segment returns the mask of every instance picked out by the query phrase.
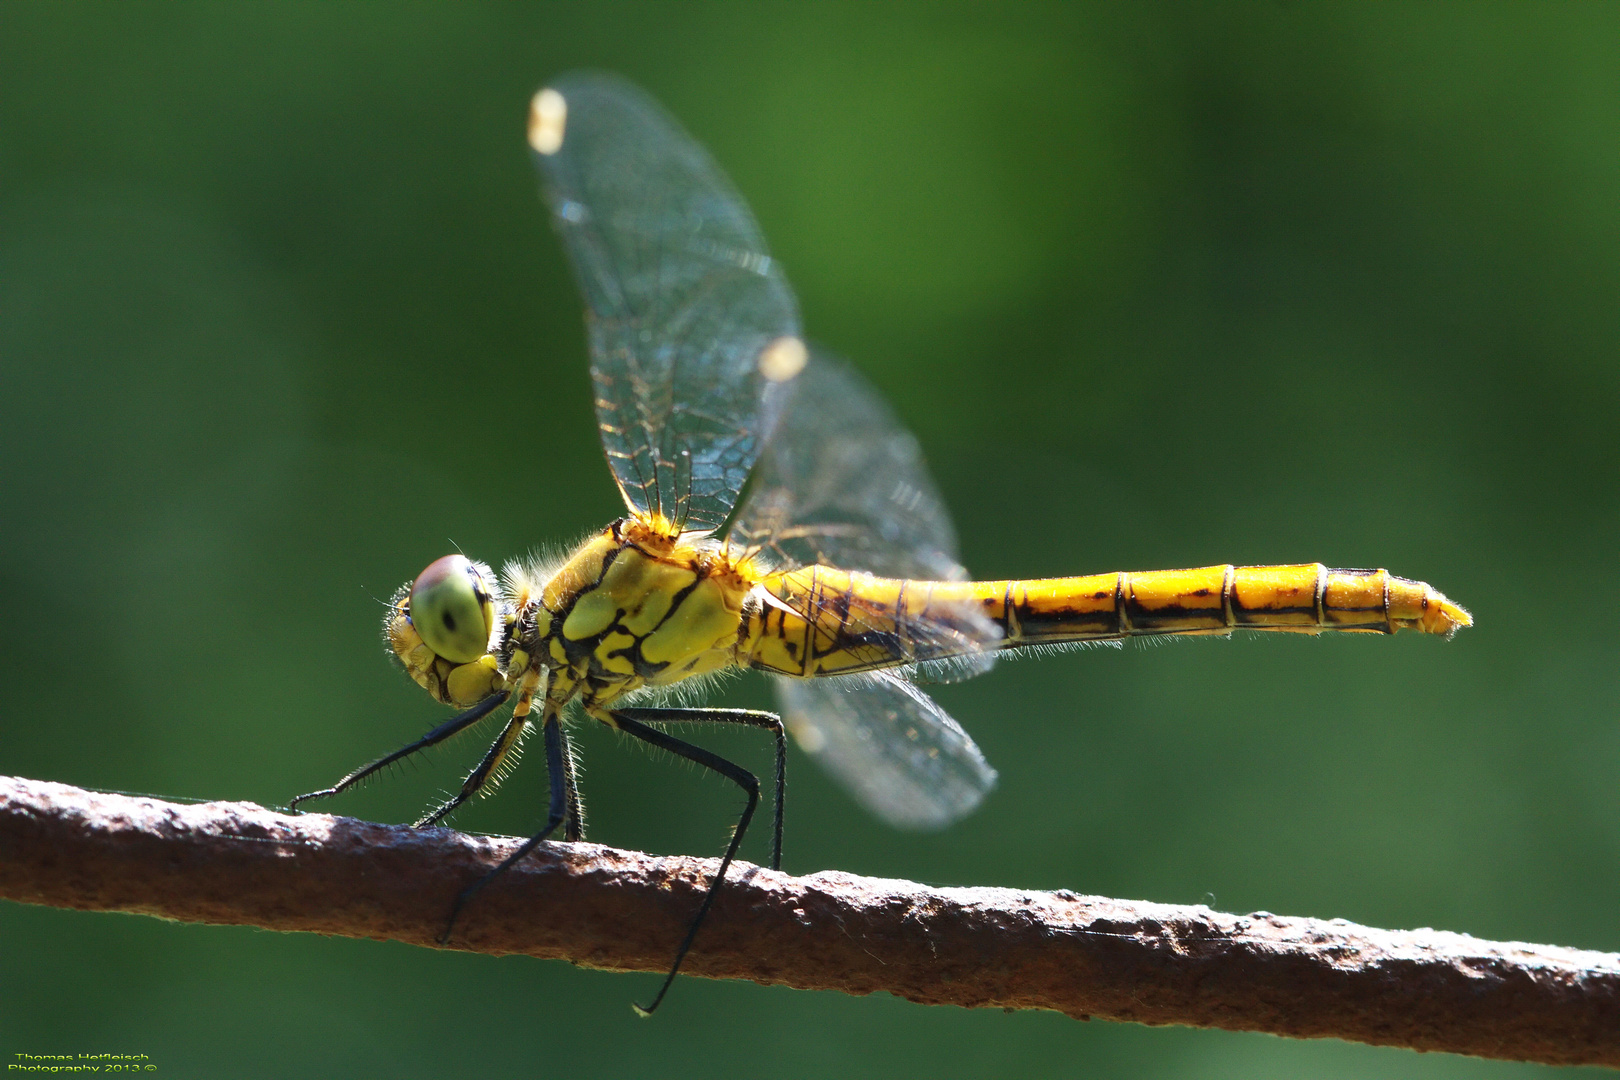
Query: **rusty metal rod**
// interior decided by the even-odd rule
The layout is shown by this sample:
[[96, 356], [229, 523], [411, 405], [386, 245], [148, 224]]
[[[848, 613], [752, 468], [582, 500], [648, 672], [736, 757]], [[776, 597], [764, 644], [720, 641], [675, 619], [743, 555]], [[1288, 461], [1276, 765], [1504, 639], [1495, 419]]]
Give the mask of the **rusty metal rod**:
[[[1329, 921], [1000, 888], [939, 888], [828, 871], [799, 878], [737, 863], [682, 970], [697, 975], [863, 994], [882, 990], [920, 1003], [1056, 1010], [1077, 1017], [1269, 1032], [1544, 1063], [1620, 1065], [1620, 954], [1491, 941], [1435, 930], [1391, 931]], [[0, 897], [24, 903], [149, 914], [172, 919], [401, 941], [435, 948], [454, 896], [520, 841], [379, 824], [318, 814], [290, 816], [245, 803], [177, 804], [18, 778], [0, 778]], [[485, 891], [460, 922], [452, 947], [495, 954], [518, 953], [605, 969], [664, 971], [717, 861], [625, 851], [587, 843], [550, 843]]]

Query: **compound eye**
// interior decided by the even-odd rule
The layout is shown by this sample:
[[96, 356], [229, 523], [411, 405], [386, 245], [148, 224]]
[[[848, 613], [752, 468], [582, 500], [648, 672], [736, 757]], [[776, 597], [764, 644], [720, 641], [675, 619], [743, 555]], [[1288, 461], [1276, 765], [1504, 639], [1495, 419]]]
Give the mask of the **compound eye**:
[[410, 620], [424, 643], [437, 655], [458, 664], [473, 662], [486, 654], [494, 625], [495, 611], [490, 589], [478, 567], [462, 555], [456, 554], [443, 557], [430, 564], [417, 578], [410, 592]]

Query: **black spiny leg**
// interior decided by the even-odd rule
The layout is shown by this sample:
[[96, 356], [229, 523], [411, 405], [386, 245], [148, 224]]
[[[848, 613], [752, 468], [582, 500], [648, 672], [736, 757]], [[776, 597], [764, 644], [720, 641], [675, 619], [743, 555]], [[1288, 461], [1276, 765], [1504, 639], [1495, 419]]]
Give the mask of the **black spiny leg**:
[[584, 809], [578, 787], [573, 750], [567, 732], [558, 725], [562, 738], [562, 759], [566, 774], [567, 804], [567, 815], [564, 829], [564, 839], [571, 842], [583, 840], [585, 831]]
[[548, 715], [542, 725], [549, 775], [550, 799], [548, 822], [545, 827], [499, 864], [461, 892], [454, 903], [446, 928], [439, 940], [441, 945], [448, 944], [459, 914], [474, 897], [493, 880], [519, 861], [550, 836], [567, 819], [569, 806], [565, 738], [558, 717]]
[[[612, 721], [619, 730], [721, 774], [739, 785], [748, 799], [715, 876], [676, 953], [672, 966], [651, 1004], [634, 1008], [643, 1016], [651, 1015], [665, 997], [713, 902], [742, 840], [759, 801], [759, 782], [753, 774], [725, 758], [646, 725], [642, 720], [658, 723], [697, 721], [743, 723], [771, 727], [763, 718], [769, 716], [779, 734], [782, 722], [774, 716], [742, 710], [626, 709], [608, 712]], [[779, 757], [779, 781], [783, 766]], [[778, 788], [779, 811], [782, 789]]]
[[506, 702], [510, 695], [508, 691], [500, 691], [487, 697], [472, 707], [440, 725], [418, 740], [395, 752], [351, 772], [329, 788], [297, 796], [289, 803], [289, 809], [297, 810], [299, 803], [312, 799], [335, 796], [389, 765], [419, 751], [442, 741], [474, 724]]
[[477, 765], [469, 774], [457, 795], [443, 803], [416, 821], [413, 827], [422, 828], [436, 824], [458, 807], [485, 787], [498, 771], [502, 762], [517, 749], [529, 721], [529, 715], [514, 715]]
[[721, 723], [746, 725], [771, 731], [775, 739], [775, 795], [770, 869], [780, 870], [783, 836], [786, 745], [785, 729], [781, 717], [772, 713], [759, 710], [720, 708], [636, 708], [619, 709], [614, 716], [627, 716], [642, 723]]

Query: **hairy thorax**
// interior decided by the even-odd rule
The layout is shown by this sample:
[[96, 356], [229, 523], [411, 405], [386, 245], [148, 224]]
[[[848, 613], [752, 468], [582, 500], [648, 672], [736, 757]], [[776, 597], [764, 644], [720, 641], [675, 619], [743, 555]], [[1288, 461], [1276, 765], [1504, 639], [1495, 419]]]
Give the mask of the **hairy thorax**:
[[552, 669], [547, 701], [559, 707], [576, 695], [591, 712], [643, 687], [660, 687], [734, 665], [744, 603], [759, 576], [746, 561], [734, 562], [720, 542], [671, 538], [638, 518], [626, 518], [585, 542], [542, 587], [518, 604], [517, 621], [524, 648]]

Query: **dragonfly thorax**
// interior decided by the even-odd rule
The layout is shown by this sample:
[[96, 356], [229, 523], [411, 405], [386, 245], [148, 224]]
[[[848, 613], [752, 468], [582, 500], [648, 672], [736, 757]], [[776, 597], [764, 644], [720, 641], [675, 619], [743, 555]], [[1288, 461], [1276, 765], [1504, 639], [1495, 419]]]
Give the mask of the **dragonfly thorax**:
[[585, 542], [516, 612], [522, 647], [540, 663], [551, 668], [550, 699], [558, 706], [577, 693], [589, 709], [643, 687], [665, 686], [734, 665], [744, 601], [758, 576], [747, 561], [733, 560], [723, 543], [702, 537], [671, 538], [652, 522], [633, 517], [621, 520]]

